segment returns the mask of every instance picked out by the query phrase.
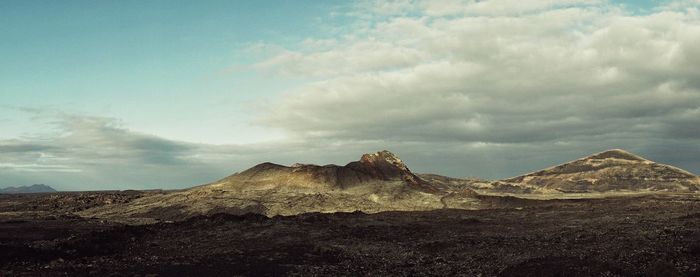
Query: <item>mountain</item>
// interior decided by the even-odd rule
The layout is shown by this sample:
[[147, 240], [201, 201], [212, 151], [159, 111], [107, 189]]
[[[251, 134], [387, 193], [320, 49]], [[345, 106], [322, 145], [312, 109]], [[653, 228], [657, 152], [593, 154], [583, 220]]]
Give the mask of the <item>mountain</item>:
[[55, 190], [49, 186], [42, 184], [35, 184], [33, 185], [26, 186], [12, 187], [0, 188], [0, 194], [10, 194], [31, 193], [45, 193], [56, 192], [56, 190]]
[[321, 166], [317, 165], [296, 163], [291, 166], [285, 166], [267, 162], [260, 164], [240, 173], [235, 174], [215, 183], [215, 186], [245, 189], [262, 189], [277, 188], [290, 189], [337, 190], [341, 190], [372, 183], [383, 182], [403, 182], [407, 187], [428, 192], [433, 192], [439, 189], [412, 173], [400, 158], [388, 151], [384, 150], [373, 154], [364, 154], [359, 161], [351, 162], [344, 166], [330, 165]]
[[236, 214], [255, 213], [270, 215], [290, 215], [311, 212], [345, 212], [360, 211], [367, 212], [427, 210], [443, 208], [458, 208], [473, 209], [480, 203], [474, 192], [467, 188], [457, 188], [429, 182], [411, 172], [406, 164], [394, 154], [386, 150], [375, 153], [362, 155], [359, 161], [350, 162], [344, 166], [332, 165], [295, 164], [287, 166], [266, 162], [212, 183], [181, 191], [144, 197], [123, 205], [107, 206], [85, 211], [82, 215], [96, 217], [170, 219], [217, 212], [224, 212]]
[[664, 191], [687, 192], [700, 190], [700, 178], [691, 173], [675, 167], [654, 162], [620, 149], [613, 149], [539, 171], [494, 183], [494, 189], [501, 187], [514, 187], [531, 191], [544, 192], [563, 192], [567, 193], [590, 192], [635, 191]]

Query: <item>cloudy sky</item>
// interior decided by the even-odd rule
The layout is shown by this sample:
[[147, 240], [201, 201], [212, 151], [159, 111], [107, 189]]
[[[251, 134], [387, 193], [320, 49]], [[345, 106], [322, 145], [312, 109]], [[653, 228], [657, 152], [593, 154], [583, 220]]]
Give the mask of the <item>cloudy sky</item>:
[[0, 187], [44, 183], [61, 190], [149, 188], [180, 188], [213, 181], [263, 161], [345, 164], [364, 153], [388, 149], [402, 157], [413, 171], [488, 178], [510, 177], [612, 148], [623, 149], [700, 174], [700, 0], [660, 1], [550, 0], [320, 1], [9, 1], [0, 1]]

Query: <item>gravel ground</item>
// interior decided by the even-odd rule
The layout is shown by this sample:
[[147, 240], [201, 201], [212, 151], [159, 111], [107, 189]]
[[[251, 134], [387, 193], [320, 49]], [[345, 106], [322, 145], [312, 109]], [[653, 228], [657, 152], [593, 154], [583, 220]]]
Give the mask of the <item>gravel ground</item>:
[[[617, 198], [538, 201], [533, 205], [505, 197], [496, 208], [475, 211], [455, 210], [439, 210], [422, 212], [346, 213], [323, 214], [317, 213], [272, 218], [251, 214], [239, 216], [226, 214], [200, 216], [176, 222], [134, 226], [72, 216], [67, 208], [39, 212], [13, 213], [0, 209], [0, 276], [66, 275], [71, 276], [88, 275], [113, 276], [136, 275], [163, 276], [199, 275], [205, 276], [491, 276], [699, 276], [700, 250], [700, 200], [693, 194], [681, 195], [651, 195]], [[30, 197], [20, 199], [5, 196], [0, 200], [12, 207], [23, 201], [35, 201]]]

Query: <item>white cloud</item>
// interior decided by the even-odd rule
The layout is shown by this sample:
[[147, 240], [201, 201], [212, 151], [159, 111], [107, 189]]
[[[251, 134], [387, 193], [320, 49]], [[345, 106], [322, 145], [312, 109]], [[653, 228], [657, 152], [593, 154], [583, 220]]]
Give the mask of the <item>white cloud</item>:
[[[596, 1], [450, 1], [450, 5], [473, 11], [460, 16], [432, 11], [432, 2], [426, 2], [423, 10], [413, 9], [414, 15], [399, 14], [378, 20], [366, 35], [336, 42], [340, 46], [318, 51], [311, 49], [288, 49], [282, 54], [273, 56], [258, 65], [263, 68], [301, 76], [326, 76], [323, 80], [311, 83], [288, 94], [262, 114], [261, 122], [295, 134], [366, 139], [407, 136], [417, 140], [431, 140], [443, 133], [443, 138], [464, 141], [501, 141], [560, 140], [581, 135], [580, 128], [585, 126], [591, 135], [613, 132], [630, 132], [634, 121], [676, 116], [684, 110], [697, 108], [700, 103], [698, 59], [700, 28], [698, 15], [682, 11], [662, 11], [648, 15], [630, 15], [614, 6]], [[394, 6], [405, 2], [378, 2], [378, 9], [403, 10]], [[649, 132], [664, 132], [660, 129]]]

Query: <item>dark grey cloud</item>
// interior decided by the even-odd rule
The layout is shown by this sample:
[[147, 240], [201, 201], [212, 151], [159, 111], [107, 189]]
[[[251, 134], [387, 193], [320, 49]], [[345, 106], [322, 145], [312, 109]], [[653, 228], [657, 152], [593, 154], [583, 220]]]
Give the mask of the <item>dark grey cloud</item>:
[[[696, 8], [676, 2], [647, 15], [631, 14], [606, 2], [569, 1], [562, 5], [545, 4], [541, 1], [450, 1], [453, 8], [442, 10], [428, 1], [373, 1], [365, 4], [358, 20], [368, 21], [339, 39], [309, 38], [305, 41], [323, 41], [324, 48], [312, 43], [280, 51], [258, 65], [260, 69], [285, 75], [316, 76], [316, 80], [293, 90], [262, 110], [258, 123], [286, 131], [292, 136], [332, 143], [341, 139], [349, 144], [370, 141], [400, 149], [417, 159], [420, 168], [454, 175], [466, 174], [490, 177], [505, 177], [609, 148], [623, 148], [650, 155], [693, 171], [700, 171], [696, 162], [661, 154], [658, 149], [687, 149], [697, 142], [700, 130], [700, 59], [700, 14]], [[386, 62], [371, 49], [381, 52], [408, 53], [412, 55], [387, 55]], [[484, 162], [471, 162], [471, 156], [490, 157]], [[441, 157], [429, 154], [443, 148]], [[521, 156], [529, 159], [516, 164]]]

